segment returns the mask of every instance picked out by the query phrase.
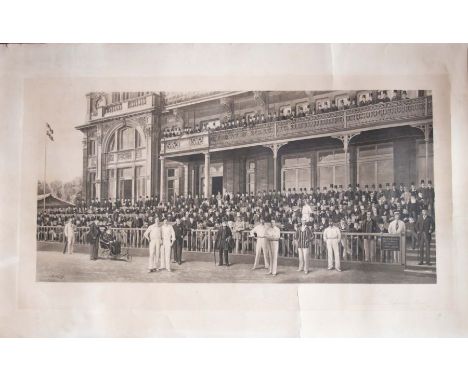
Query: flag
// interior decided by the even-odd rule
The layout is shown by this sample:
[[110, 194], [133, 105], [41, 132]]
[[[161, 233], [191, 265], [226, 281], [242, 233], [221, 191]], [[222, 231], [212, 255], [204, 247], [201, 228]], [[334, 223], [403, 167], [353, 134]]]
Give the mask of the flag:
[[48, 123], [46, 123], [46, 130], [47, 128], [46, 133], [47, 135], [51, 141], [55, 141], [54, 140], [53, 136], [54, 132], [53, 130]]

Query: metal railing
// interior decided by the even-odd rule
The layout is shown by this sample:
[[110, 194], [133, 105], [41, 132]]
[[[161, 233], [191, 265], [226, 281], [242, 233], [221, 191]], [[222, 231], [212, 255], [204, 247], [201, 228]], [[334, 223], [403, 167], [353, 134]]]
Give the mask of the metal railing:
[[[384, 264], [406, 264], [406, 240], [405, 235], [399, 235], [384, 233], [357, 233], [343, 232], [339, 245], [340, 256], [343, 261], [350, 262], [366, 262]], [[183, 240], [183, 251], [194, 252], [211, 253], [215, 248], [216, 229], [197, 229], [189, 231]], [[131, 248], [148, 248], [148, 242], [144, 237], [145, 228], [110, 228], [119, 239], [124, 247]], [[232, 233], [235, 245], [233, 254], [254, 254], [256, 251], [257, 239], [251, 236], [249, 229]], [[281, 231], [278, 252], [279, 257], [293, 258], [297, 257], [297, 249], [294, 239], [294, 231]], [[56, 242], [63, 242], [63, 226], [37, 226], [37, 241]], [[311, 259], [323, 260], [327, 259], [327, 245], [323, 239], [323, 232], [315, 232], [313, 240], [309, 248], [309, 255]], [[75, 244], [87, 244], [86, 235], [88, 231], [88, 227], [76, 227], [75, 232]], [[398, 243], [399, 250], [388, 250], [385, 244], [385, 240], [392, 240]]]

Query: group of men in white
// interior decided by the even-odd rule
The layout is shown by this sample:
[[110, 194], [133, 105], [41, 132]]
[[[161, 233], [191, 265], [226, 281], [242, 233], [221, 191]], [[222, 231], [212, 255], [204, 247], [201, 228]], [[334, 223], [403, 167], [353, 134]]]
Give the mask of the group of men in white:
[[[149, 243], [149, 257], [148, 272], [153, 272], [164, 269], [171, 272], [171, 250], [176, 239], [175, 232], [171, 224], [165, 218], [161, 226], [156, 216], [154, 223], [148, 227], [143, 236]], [[267, 226], [262, 218], [259, 223], [250, 232], [250, 236], [256, 238], [255, 255], [253, 270], [259, 268], [262, 252], [264, 260], [264, 268], [268, 269], [268, 275], [277, 276], [277, 270], [279, 242], [281, 233], [274, 219]], [[314, 235], [311, 229], [307, 226], [312, 212], [307, 204], [302, 212], [302, 223], [298, 227], [294, 235], [294, 243], [298, 253], [299, 261], [298, 271], [309, 272], [309, 249]], [[339, 244], [342, 239], [341, 229], [330, 220], [329, 225], [323, 232], [323, 239], [326, 243], [327, 248], [328, 270], [334, 269], [341, 272]], [[65, 225], [63, 230], [65, 244], [64, 253], [72, 254], [75, 237], [74, 227], [70, 218]], [[388, 232], [392, 234], [405, 234], [405, 223], [398, 218], [400, 213], [396, 212], [393, 221], [389, 224]]]

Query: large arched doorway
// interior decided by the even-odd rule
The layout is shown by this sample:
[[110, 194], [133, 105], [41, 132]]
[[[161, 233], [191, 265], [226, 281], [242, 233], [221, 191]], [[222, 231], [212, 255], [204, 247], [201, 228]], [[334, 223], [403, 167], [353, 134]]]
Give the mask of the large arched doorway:
[[137, 127], [126, 125], [112, 131], [109, 136], [107, 141], [105, 157], [105, 167], [107, 191], [107, 197], [113, 200], [118, 199], [126, 199], [135, 201], [140, 198], [145, 198], [148, 194], [146, 178], [146, 141], [144, 135]]

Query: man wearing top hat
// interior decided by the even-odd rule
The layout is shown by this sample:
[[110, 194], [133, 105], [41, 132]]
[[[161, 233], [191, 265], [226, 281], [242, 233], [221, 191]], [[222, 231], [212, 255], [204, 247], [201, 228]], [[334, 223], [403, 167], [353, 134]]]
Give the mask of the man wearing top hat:
[[177, 222], [173, 225], [174, 235], [175, 233], [174, 254], [174, 262], [178, 263], [180, 266], [182, 262], [182, 250], [184, 237], [186, 236], [186, 228], [184, 224], [182, 224], [179, 216], [177, 216], [176, 221]]
[[232, 232], [227, 223], [228, 223], [226, 219], [223, 219], [221, 225], [218, 230], [216, 234], [215, 241], [215, 250], [217, 249], [219, 252], [219, 259], [218, 266], [230, 266], [229, 259], [229, 251], [233, 250], [232, 241], [233, 241], [232, 236]]
[[426, 264], [431, 266], [430, 255], [430, 245], [432, 232], [434, 232], [434, 221], [432, 217], [427, 214], [427, 207], [423, 206], [422, 213], [418, 219], [415, 226], [416, 231], [419, 237], [419, 265], [422, 265], [424, 262], [424, 253], [426, 258]]

